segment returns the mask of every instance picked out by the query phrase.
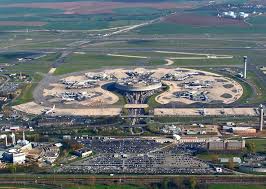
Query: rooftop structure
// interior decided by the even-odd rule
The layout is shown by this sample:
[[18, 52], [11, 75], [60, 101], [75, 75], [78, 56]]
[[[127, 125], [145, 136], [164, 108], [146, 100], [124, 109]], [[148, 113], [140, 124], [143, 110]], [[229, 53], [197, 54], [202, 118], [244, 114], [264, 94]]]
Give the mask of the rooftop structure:
[[25, 163], [26, 157], [25, 153], [18, 151], [20, 150], [15, 149], [11, 149], [9, 150], [3, 154], [3, 159], [6, 163], [7, 162], [15, 164], [21, 164]]
[[83, 148], [76, 150], [72, 153], [75, 155], [79, 157], [83, 157], [81, 158], [86, 157], [92, 154], [92, 151], [87, 148]]
[[92, 80], [78, 81], [73, 81], [61, 80], [60, 82], [65, 85], [65, 88], [68, 89], [81, 89], [90, 88], [94, 88], [98, 86], [96, 83], [97, 82]]
[[215, 151], [232, 150], [238, 151], [239, 150], [243, 150], [245, 147], [245, 140], [238, 141], [236, 140], [229, 140], [225, 141], [212, 141], [208, 142], [208, 146], [207, 144], [208, 150]]

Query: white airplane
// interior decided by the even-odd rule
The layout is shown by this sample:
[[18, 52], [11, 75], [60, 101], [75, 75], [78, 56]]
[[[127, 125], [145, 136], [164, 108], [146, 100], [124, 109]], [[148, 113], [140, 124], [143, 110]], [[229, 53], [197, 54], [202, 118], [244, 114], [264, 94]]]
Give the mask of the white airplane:
[[62, 97], [62, 101], [69, 102], [76, 100], [74, 98]]
[[52, 105], [54, 106], [50, 109], [44, 109], [43, 114], [47, 114], [45, 115], [50, 114], [56, 113], [55, 112], [55, 105]]

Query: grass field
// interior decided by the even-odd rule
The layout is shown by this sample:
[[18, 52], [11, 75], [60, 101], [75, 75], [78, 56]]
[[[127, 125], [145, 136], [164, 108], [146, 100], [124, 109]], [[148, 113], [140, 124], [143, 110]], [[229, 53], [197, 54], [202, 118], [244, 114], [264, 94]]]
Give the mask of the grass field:
[[[67, 57], [64, 64], [58, 67], [55, 73], [57, 75], [59, 75], [72, 72], [81, 71], [88, 69], [96, 69], [106, 67], [111, 67], [134, 66], [155, 66], [162, 65], [166, 64], [165, 58], [169, 57], [187, 57], [191, 55], [186, 55], [164, 54], [152, 52], [143, 52], [137, 53], [127, 52], [125, 53], [120, 53], [122, 55], [144, 56], [148, 59], [139, 58], [135, 57], [134, 58], [122, 57], [109, 56], [105, 54], [90, 53], [84, 54], [72, 54]], [[224, 65], [240, 65], [242, 60], [238, 57], [230, 59], [205, 59], [195, 60], [191, 59], [183, 60], [173, 60], [174, 62], [173, 66], [184, 66], [211, 65], [215, 66]]]
[[230, 184], [212, 184], [208, 186], [208, 189], [265, 189], [266, 187], [266, 186], [260, 185], [246, 185]]
[[[194, 7], [196, 3], [190, 2], [190, 6], [184, 7], [179, 7], [179, 3], [184, 3], [184, 0], [174, 0], [156, 1], [158, 2], [178, 3], [172, 5], [172, 7], [157, 7], [152, 4], [148, 6], [132, 7], [132, 2], [124, 1], [125, 2], [131, 3], [131, 6], [119, 8], [120, 6], [107, 9], [107, 12], [96, 11], [91, 13], [86, 13], [85, 9], [89, 9], [88, 5], [83, 9], [73, 6], [70, 12], [73, 10], [74, 14], [63, 14], [69, 10], [69, 9], [63, 7], [62, 3], [60, 7], [57, 4], [58, 10], [53, 7], [42, 8], [39, 6], [32, 8], [30, 5], [27, 9], [27, 4], [33, 2], [32, 0], [14, 1], [11, 2], [6, 0], [1, 0], [0, 5], [16, 3], [26, 3], [23, 7], [0, 7], [0, 22], [5, 21], [9, 22], [13, 21], [20, 22], [27, 22], [29, 23], [35, 21], [44, 23], [46, 25], [40, 26], [36, 26], [32, 25], [26, 26], [19, 24], [21, 26], [11, 26], [1, 27], [0, 30], [7, 30], [36, 29], [65, 30], [81, 30], [100, 29], [121, 26], [136, 24], [151, 20], [167, 15], [172, 12], [176, 11], [176, 7], [186, 10]], [[198, 28], [182, 26], [173, 24], [161, 23], [145, 27], [138, 33], [145, 34], [154, 34], [189, 33], [230, 33], [232, 29], [235, 32], [250, 32], [252, 31], [263, 32], [263, 28], [265, 29], [261, 18], [257, 19], [253, 18], [249, 21], [255, 26], [244, 30], [237, 27], [225, 27], [227, 28], [219, 27], [198, 27]], [[193, 13], [200, 14], [198, 15], [214, 14], [216, 10], [207, 10], [198, 8], [200, 9], [193, 9]], [[62, 0], [58, 1], [50, 0], [45, 3], [61, 2], [68, 2], [71, 0]], [[229, 0], [220, 0], [216, 3], [225, 3]], [[229, 1], [232, 2], [243, 3], [244, 1], [239, 0]], [[146, 0], [142, 2], [151, 3], [155, 1]], [[45, 2], [41, 0], [37, 0], [33, 3]], [[79, 10], [84, 13], [79, 14]], [[100, 0], [104, 2], [109, 0]], [[93, 7], [96, 9], [102, 7]], [[206, 4], [202, 3], [200, 4], [204, 5]]]
[[[36, 73], [47, 73], [49, 70], [54, 61], [60, 56], [60, 53], [50, 53], [52, 54], [48, 54], [48, 55], [36, 60], [31, 60], [30, 62], [24, 63], [16, 63], [15, 65], [11, 66], [5, 68], [6, 71], [11, 73], [18, 72], [22, 72], [28, 74], [33, 75]], [[13, 60], [10, 60], [5, 63], [7, 63]]]
[[[38, 29], [61, 30], [82, 30], [101, 29], [136, 24], [159, 17], [167, 12], [167, 10], [160, 10], [152, 8], [137, 7], [135, 8], [124, 8], [114, 9], [113, 13], [108, 14], [98, 13], [86, 15], [78, 14], [64, 14], [63, 15], [64, 11], [59, 9], [39, 8], [29, 8], [7, 7], [0, 7], [0, 23], [5, 20], [5, 27], [0, 28], [1, 31], [11, 30], [32, 29]], [[31, 26], [31, 22], [42, 22], [45, 24], [42, 26], [35, 26], [33, 23]], [[9, 26], [10, 22], [17, 22], [17, 26], [15, 25], [10, 25]], [[20, 23], [24, 22], [30, 25], [21, 25]]]
[[[248, 83], [244, 82], [236, 77], [233, 78], [233, 79], [240, 83], [243, 89], [243, 93], [241, 97], [240, 98], [237, 102], [241, 104], [243, 104], [252, 103], [255, 99], [256, 101], [257, 96], [256, 95], [254, 99], [252, 99], [253, 95], [253, 90], [252, 88]], [[250, 99], [252, 100], [249, 100]]]
[[256, 146], [256, 151], [259, 152], [266, 152], [266, 139], [247, 139], [246, 142], [254, 142]]
[[28, 84], [27, 84], [22, 88], [21, 93], [15, 100], [13, 103], [13, 105], [16, 105], [25, 103], [29, 102], [33, 100], [33, 91], [38, 84], [40, 80], [41, 81], [42, 80], [42, 76], [39, 74], [37, 73], [33, 75], [32, 79], [32, 83]]
[[40, 185], [25, 185], [27, 184], [23, 185], [10, 185], [0, 184], [0, 189], [51, 189], [54, 187], [51, 187], [43, 185], [44, 186]]
[[256, 73], [251, 72], [251, 74], [249, 71], [248, 75], [248, 79], [257, 87], [257, 95], [256, 99], [251, 102], [256, 103], [261, 103], [265, 102], [266, 98], [266, 94], [265, 96], [266, 90], [266, 86], [259, 80], [255, 74]]
[[[258, 41], [255, 40], [251, 38], [246, 38], [242, 40], [241, 39], [237, 39], [233, 40], [228, 37], [228, 39], [221, 39], [214, 37], [209, 39], [205, 38], [206, 39], [199, 39], [202, 37], [198, 36], [199, 37], [194, 36], [196, 37], [191, 37], [191, 39], [189, 39], [189, 37], [181, 39], [158, 39], [153, 41], [151, 40], [130, 40], [126, 42], [120, 43], [120, 47], [132, 48], [137, 47], [147, 47], [168, 48], [200, 48], [216, 48], [221, 47], [225, 48], [242, 47], [256, 47]], [[108, 44], [104, 46], [107, 47], [114, 47], [113, 43], [108, 45]]]
[[228, 158], [239, 157], [243, 156], [240, 154], [236, 154], [238, 153], [232, 154], [216, 153], [209, 153], [205, 152], [207, 153], [202, 153], [197, 155], [198, 158], [203, 160], [210, 161], [211, 161], [214, 155], [216, 155], [220, 158]]
[[144, 187], [137, 186], [131, 185], [102, 185], [88, 186], [84, 186], [80, 185], [82, 186], [77, 186], [67, 187], [67, 189], [147, 189]]
[[105, 55], [97, 54], [91, 54], [87, 53], [89, 54], [72, 54], [66, 58], [65, 63], [61, 66], [59, 66], [55, 72], [56, 76], [57, 75], [74, 72], [79, 71], [83, 71], [89, 69], [97, 69], [105, 67], [128, 66], [139, 66], [147, 64], [147, 60], [143, 59], [136, 58], [116, 57], [108, 56], [104, 54]]
[[36, 54], [37, 53], [27, 52], [9, 52], [11, 53], [4, 52], [6, 53], [1, 53], [0, 56], [0, 63], [9, 63], [15, 61], [17, 61], [17, 58], [29, 56]]
[[253, 25], [252, 26], [248, 26], [244, 28], [239, 26], [218, 26], [214, 27], [204, 26], [198, 26], [182, 25], [171, 23], [157, 23], [140, 28], [136, 33], [141, 34], [149, 35], [154, 34], [179, 34], [183, 33], [190, 34], [257, 34], [265, 34], [266, 32], [266, 24], [263, 24], [260, 22], [261, 18], [259, 17], [254, 17], [252, 21]]

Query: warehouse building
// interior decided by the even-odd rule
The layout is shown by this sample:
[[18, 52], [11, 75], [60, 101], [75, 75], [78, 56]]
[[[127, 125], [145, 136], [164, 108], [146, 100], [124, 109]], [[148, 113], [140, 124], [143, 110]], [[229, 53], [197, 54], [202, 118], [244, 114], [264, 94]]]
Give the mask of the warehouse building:
[[208, 150], [213, 151], [221, 151], [225, 150], [232, 151], [236, 151], [243, 150], [245, 147], [245, 140], [238, 141], [236, 140], [228, 140], [226, 141], [211, 141], [207, 143], [207, 146]]

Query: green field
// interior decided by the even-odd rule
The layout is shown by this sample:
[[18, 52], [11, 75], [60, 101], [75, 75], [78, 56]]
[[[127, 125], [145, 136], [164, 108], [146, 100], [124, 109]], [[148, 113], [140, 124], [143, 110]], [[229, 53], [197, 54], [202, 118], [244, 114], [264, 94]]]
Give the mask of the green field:
[[131, 185], [100, 185], [90, 186], [86, 185], [88, 186], [84, 186], [80, 185], [82, 186], [77, 186], [67, 187], [67, 189], [147, 189], [144, 187], [137, 186]]
[[24, 63], [19, 63], [15, 60], [9, 60], [4, 63], [9, 63], [13, 61], [14, 61], [15, 64], [11, 66], [5, 68], [6, 71], [10, 73], [21, 72], [28, 74], [33, 75], [37, 73], [42, 73], [44, 74], [48, 72], [51, 67], [51, 66], [56, 59], [60, 56], [60, 53], [50, 53], [52, 54], [47, 54], [47, 55], [41, 58]]
[[248, 74], [248, 78], [257, 88], [257, 95], [256, 99], [251, 102], [256, 103], [261, 103], [265, 102], [266, 98], [266, 94], [265, 96], [266, 91], [266, 87], [255, 74], [256, 73], [250, 72]]
[[24, 86], [21, 91], [21, 94], [13, 101], [12, 105], [17, 105], [25, 103], [32, 101], [33, 101], [33, 92], [35, 88], [42, 79], [42, 76], [41, 75], [36, 73], [37, 74], [34, 74], [32, 78], [32, 82], [29, 84], [24, 85]]
[[[100, 29], [137, 24], [164, 16], [176, 10], [175, 8], [169, 9], [159, 9], [143, 7], [118, 8], [113, 10], [112, 13], [106, 14], [98, 13], [86, 15], [76, 14], [72, 15], [62, 14], [65, 12], [59, 9], [37, 8], [0, 7], [0, 21], [16, 21], [20, 22], [24, 21], [26, 22], [35, 21], [47, 23], [43, 26], [10, 26], [0, 27], [1, 31], [8, 30], [37, 29], [62, 30], [83, 30]], [[255, 17], [250, 19], [250, 23], [254, 25], [253, 27], [242, 29], [244, 28], [231, 26], [221, 27], [196, 27], [176, 25], [174, 24], [160, 23], [147, 26], [137, 31], [140, 34], [165, 34], [188, 33], [231, 33], [248, 32], [265, 33], [265, 24], [261, 21], [264, 19]], [[203, 8], [199, 8], [191, 11], [193, 14], [202, 15], [217, 14], [215, 9], [211, 10]], [[30, 3], [34, 1], [31, 0], [25, 0], [21, 1], [17, 0], [12, 1], [2, 0], [0, 4], [23, 3]], [[216, 3], [225, 3], [229, 2], [236, 3], [244, 3], [245, 0], [220, 0]], [[53, 0], [45, 1], [46, 2], [68, 2], [72, 0], [61, 0], [57, 1]], [[164, 0], [167, 2], [184, 2], [184, 0]], [[41, 0], [34, 0], [35, 2], [45, 2]], [[146, 0], [143, 2], [155, 2], [150, 0]], [[100, 0], [104, 2], [109, 0]]]
[[145, 21], [154, 19], [163, 15], [168, 10], [160, 10], [149, 8], [144, 8], [140, 7], [134, 8], [123, 8], [115, 9], [112, 14], [95, 14], [83, 15], [77, 14], [71, 15], [63, 14], [65, 11], [57, 9], [37, 8], [19, 8], [15, 7], [1, 8], [0, 6], [0, 21], [5, 21], [28, 22], [42, 22], [46, 24], [42, 26], [9, 26], [1, 27], [0, 30], [11, 30], [34, 29], [38, 29], [61, 30], [84, 30], [101, 29], [121, 26], [137, 24]]
[[4, 53], [0, 53], [0, 63], [8, 63], [12, 62], [17, 61], [17, 57], [18, 58], [34, 55], [36, 53], [26, 52], [12, 52], [8, 53], [6, 52]]
[[150, 25], [144, 27], [135, 32], [140, 35], [163, 34], [179, 34], [183, 33], [188, 34], [265, 34], [266, 32], [266, 23], [262, 24], [261, 20], [264, 19], [259, 17], [254, 17], [252, 21], [251, 22], [252, 26], [243, 27], [237, 26], [199, 26], [183, 25], [171, 23], [165, 23], [163, 22]]
[[144, 65], [148, 62], [147, 61], [146, 59], [132, 58], [120, 57], [116, 57], [108, 56], [104, 54], [103, 55], [99, 54], [71, 54], [71, 55], [67, 57], [64, 64], [63, 65], [58, 67], [55, 73], [57, 75], [86, 70], [91, 69], [97, 69], [105, 67], [112, 67], [121, 66], [119, 67], [126, 66], [133, 66]]
[[229, 154], [217, 153], [209, 153], [205, 152], [200, 154], [199, 154], [196, 156], [200, 159], [208, 161], [211, 161], [215, 154], [216, 156], [217, 154], [218, 158], [227, 158], [240, 157], [243, 155], [241, 154], [236, 154], [238, 153], [233, 154]]
[[0, 188], [3, 189], [53, 189], [53, 187], [51, 187], [43, 185], [44, 186], [40, 185], [25, 185], [27, 184], [23, 185], [12, 185], [0, 184]]
[[256, 147], [256, 151], [259, 152], [266, 152], [266, 139], [247, 139], [246, 142], [254, 142]]
[[[186, 57], [190, 56], [192, 57], [197, 55], [190, 55], [168, 54], [164, 54], [152, 52], [142, 52], [138, 53], [127, 52], [123, 53], [117, 53], [123, 55], [143, 56], [148, 58], [146, 59], [134, 57], [134, 58], [121, 57], [109, 56], [105, 54], [90, 53], [82, 54], [71, 54], [65, 59], [65, 63], [58, 67], [55, 73], [57, 75], [74, 72], [87, 70], [88, 69], [97, 69], [105, 67], [112, 67], [135, 66], [155, 66], [162, 65], [166, 64], [165, 58], [170, 57]], [[173, 66], [185, 66], [210, 65], [214, 66], [233, 65], [240, 65], [242, 60], [238, 57], [230, 59], [201, 59], [197, 60], [189, 59], [183, 59], [173, 60], [174, 62]], [[196, 56], [199, 57], [204, 57], [202, 56]]]
[[[209, 39], [205, 38], [206, 39], [200, 39], [204, 37], [198, 36], [194, 36], [196, 37], [191, 37], [191, 39], [187, 38], [181, 39], [167, 39], [145, 40], [130, 40], [126, 42], [120, 42], [119, 47], [129, 48], [140, 47], [147, 47], [168, 48], [200, 48], [214, 48], [221, 47], [225, 48], [225, 47], [229, 48], [238, 47], [256, 47], [258, 41], [251, 38], [240, 39], [236, 39], [234, 40], [229, 37], [224, 39], [220, 39], [215, 37]], [[115, 44], [105, 44], [104, 47], [114, 47], [117, 45]], [[206, 52], [202, 52], [200, 53], [204, 53]], [[220, 53], [215, 53], [218, 54]]]
[[247, 185], [231, 184], [212, 184], [208, 186], [208, 189], [265, 189], [266, 187], [266, 186], [258, 185]]

